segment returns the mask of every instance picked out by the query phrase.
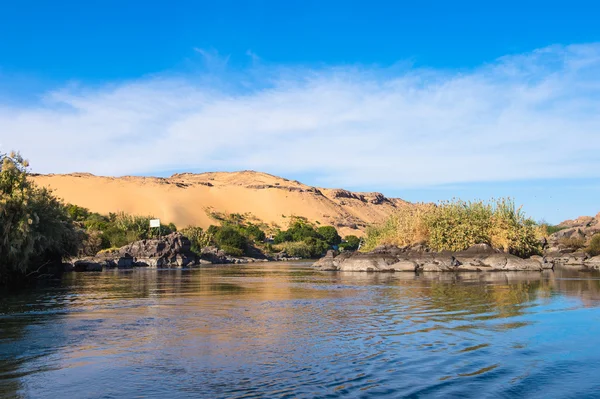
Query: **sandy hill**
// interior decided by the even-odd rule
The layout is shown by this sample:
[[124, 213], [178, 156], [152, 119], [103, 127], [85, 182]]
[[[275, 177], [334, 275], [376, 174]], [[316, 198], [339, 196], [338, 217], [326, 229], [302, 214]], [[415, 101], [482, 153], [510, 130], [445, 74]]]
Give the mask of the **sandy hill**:
[[313, 222], [336, 226], [342, 235], [352, 234], [361, 235], [366, 225], [382, 220], [397, 207], [408, 203], [400, 199], [388, 198], [379, 193], [361, 193], [338, 189], [327, 189], [308, 186], [298, 182], [259, 172], [243, 171], [194, 174], [176, 174], [168, 178], [142, 177], [103, 177], [80, 173], [63, 175], [35, 175], [31, 178], [38, 184], [52, 189], [57, 196], [70, 203], [85, 207], [95, 212], [104, 213], [123, 211], [131, 214], [152, 215], [167, 223], [172, 222], [181, 228], [190, 225], [197, 225], [205, 228], [216, 222], [211, 216], [211, 212], [250, 214], [273, 227], [287, 228], [291, 216], [302, 216]]

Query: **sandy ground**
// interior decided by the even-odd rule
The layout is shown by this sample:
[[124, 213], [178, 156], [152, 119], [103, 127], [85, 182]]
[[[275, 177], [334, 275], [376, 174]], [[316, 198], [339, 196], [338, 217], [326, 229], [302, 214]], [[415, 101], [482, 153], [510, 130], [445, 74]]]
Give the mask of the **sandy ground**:
[[405, 201], [398, 199], [388, 199], [377, 193], [355, 193], [344, 190], [315, 188], [301, 183], [259, 172], [245, 171], [230, 173], [226, 172], [195, 174], [179, 174], [166, 178], [142, 177], [102, 177], [89, 174], [39, 175], [31, 177], [37, 184], [47, 187], [66, 202], [75, 204], [103, 214], [122, 211], [133, 214], [154, 216], [160, 218], [163, 223], [174, 222], [180, 229], [191, 224], [205, 228], [217, 222], [209, 215], [211, 211], [226, 213], [249, 213], [270, 226], [287, 228], [291, 216], [302, 216], [315, 223], [336, 226], [342, 236], [350, 234], [361, 235], [368, 224], [380, 221], [392, 212], [396, 207], [406, 205]]

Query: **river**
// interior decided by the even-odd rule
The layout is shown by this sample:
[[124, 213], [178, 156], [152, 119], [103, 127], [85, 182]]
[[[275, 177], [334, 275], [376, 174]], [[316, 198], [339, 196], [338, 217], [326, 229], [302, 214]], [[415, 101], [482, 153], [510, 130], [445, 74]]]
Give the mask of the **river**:
[[539, 272], [437, 274], [317, 272], [306, 263], [270, 263], [257, 265], [208, 267], [192, 270], [159, 270], [145, 269], [65, 274], [62, 280], [15, 295], [0, 296], [0, 398], [196, 398], [479, 397], [578, 397], [600, 395], [600, 274], [562, 270]]

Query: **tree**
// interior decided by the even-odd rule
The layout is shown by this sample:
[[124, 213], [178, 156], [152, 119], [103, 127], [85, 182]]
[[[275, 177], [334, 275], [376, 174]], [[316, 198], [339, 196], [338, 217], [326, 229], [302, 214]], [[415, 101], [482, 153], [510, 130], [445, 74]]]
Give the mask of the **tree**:
[[48, 265], [59, 265], [63, 258], [76, 255], [81, 237], [65, 205], [57, 199], [46, 189], [35, 186], [27, 177], [28, 162], [17, 153], [0, 154], [0, 260], [0, 285], [11, 284], [39, 274]]
[[239, 249], [245, 251], [247, 247], [247, 239], [239, 231], [239, 230], [232, 226], [222, 226], [218, 231], [215, 236], [215, 240], [220, 247], [230, 247]]
[[340, 244], [342, 240], [337, 231], [333, 226], [324, 226], [317, 228], [317, 232], [323, 239], [326, 242], [331, 246], [334, 246]]

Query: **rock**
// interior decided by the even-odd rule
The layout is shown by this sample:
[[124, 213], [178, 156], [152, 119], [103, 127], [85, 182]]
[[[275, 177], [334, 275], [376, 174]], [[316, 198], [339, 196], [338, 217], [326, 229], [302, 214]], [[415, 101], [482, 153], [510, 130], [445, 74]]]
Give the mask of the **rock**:
[[334, 263], [335, 256], [337, 256], [337, 252], [333, 250], [328, 250], [325, 256], [323, 257], [313, 264], [313, 266], [320, 269], [324, 271], [334, 271], [338, 270]]
[[132, 268], [134, 265], [134, 258], [129, 254], [125, 254], [119, 258], [116, 262], [118, 268]]
[[498, 253], [499, 251], [492, 248], [489, 244], [482, 243], [480, 244], [476, 244], [463, 251], [461, 251], [458, 253], [467, 256]]
[[391, 265], [390, 266], [394, 271], [399, 272], [413, 272], [417, 271], [418, 266], [415, 262], [407, 260], [403, 260], [398, 262]]
[[600, 256], [594, 256], [584, 261], [584, 265], [589, 268], [596, 269], [600, 269]]
[[196, 264], [198, 263], [198, 256], [191, 251], [191, 243], [188, 238], [177, 232], [175, 232], [163, 237], [138, 241], [125, 246], [118, 250], [119, 257], [117, 263], [117, 267], [127, 268], [136, 265], [145, 265], [151, 267], [183, 267]]
[[531, 256], [530, 259], [534, 260], [540, 263], [543, 270], [544, 269], [545, 270], [554, 268], [554, 264], [553, 262], [549, 262], [548, 259], [538, 255], [533, 255], [535, 256]]
[[79, 272], [103, 271], [103, 267], [101, 263], [95, 262], [91, 260], [82, 259], [74, 262], [73, 267], [74, 267], [74, 271]]
[[417, 252], [410, 249], [387, 246], [378, 247], [374, 251], [367, 253], [356, 252], [352, 253], [343, 252], [339, 255], [332, 251], [328, 252], [325, 256], [313, 265], [321, 270], [344, 271], [379, 272], [452, 272], [475, 271], [479, 272], [486, 271], [539, 271], [552, 268], [554, 264], [539, 256], [523, 259], [513, 255], [500, 252], [486, 245], [479, 245], [457, 253], [445, 252]]
[[64, 273], [65, 272], [70, 272], [74, 271], [74, 265], [71, 263], [67, 262], [63, 262], [62, 265]]

